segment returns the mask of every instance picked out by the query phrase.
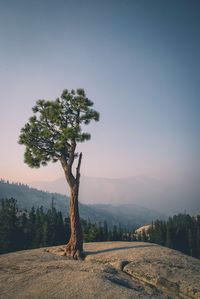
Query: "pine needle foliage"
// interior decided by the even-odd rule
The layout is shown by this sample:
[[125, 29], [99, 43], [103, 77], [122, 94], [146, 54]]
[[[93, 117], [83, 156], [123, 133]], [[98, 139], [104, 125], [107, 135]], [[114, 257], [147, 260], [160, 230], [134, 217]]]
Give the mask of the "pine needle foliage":
[[71, 167], [74, 161], [74, 159], [79, 155], [75, 151], [77, 142], [83, 142], [90, 139], [90, 134], [82, 131], [82, 125], [88, 125], [92, 120], [97, 121], [99, 120], [99, 113], [92, 108], [93, 102], [87, 98], [84, 89], [78, 88], [80, 89], [68, 91], [66, 88], [62, 93], [61, 96], [54, 101], [40, 99], [32, 109], [33, 115], [21, 130], [19, 138], [19, 144], [22, 144], [26, 146], [24, 157], [24, 161], [31, 167], [36, 168], [47, 165], [48, 161], [56, 162], [59, 160], [64, 158], [66, 162]]

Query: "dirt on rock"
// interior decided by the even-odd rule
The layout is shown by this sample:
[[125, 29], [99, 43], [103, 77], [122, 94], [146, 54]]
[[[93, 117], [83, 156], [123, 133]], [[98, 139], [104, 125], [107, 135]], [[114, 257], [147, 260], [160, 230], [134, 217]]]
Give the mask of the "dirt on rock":
[[141, 299], [153, 298], [162, 299], [189, 298], [200, 299], [200, 260], [184, 255], [179, 252], [153, 244], [138, 242], [100, 242], [96, 243], [88, 243], [84, 244], [85, 257], [84, 261], [78, 261], [70, 260], [63, 256], [62, 246], [29, 250], [6, 254], [0, 256], [0, 299], [23, 299], [27, 298], [32, 299], [49, 299], [53, 298], [58, 299], [93, 299], [97, 298], [104, 299], [111, 299], [115, 298], [126, 299], [143, 298]]

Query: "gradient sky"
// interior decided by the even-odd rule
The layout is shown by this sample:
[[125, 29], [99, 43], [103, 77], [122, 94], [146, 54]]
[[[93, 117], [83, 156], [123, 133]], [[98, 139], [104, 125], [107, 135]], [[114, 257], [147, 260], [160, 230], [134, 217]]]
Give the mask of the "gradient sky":
[[199, 122], [200, 110], [200, 1], [190, 0], [145, 1], [127, 0], [100, 1], [96, 0], [59, 0], [55, 1], [35, 0], [0, 0], [0, 123], [1, 127], [0, 134], [1, 145], [0, 150], [0, 177], [14, 181], [27, 182], [55, 179], [63, 175], [60, 164], [52, 165], [36, 170], [31, 169], [23, 163], [24, 147], [17, 144], [20, 130], [32, 113], [31, 109], [37, 99], [54, 99], [59, 96], [64, 88], [85, 88], [87, 95], [95, 103], [94, 107], [101, 113], [100, 123], [91, 124], [87, 129], [92, 133], [92, 140], [78, 147], [84, 154], [82, 169], [84, 175], [100, 177], [124, 177], [142, 174], [159, 178], [164, 177], [179, 178], [183, 176], [198, 176], [200, 168], [199, 158], [200, 146]]

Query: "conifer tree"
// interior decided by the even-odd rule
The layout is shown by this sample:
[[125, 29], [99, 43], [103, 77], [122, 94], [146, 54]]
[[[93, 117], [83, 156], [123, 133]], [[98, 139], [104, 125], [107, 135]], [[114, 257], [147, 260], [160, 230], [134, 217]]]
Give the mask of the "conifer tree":
[[12, 198], [8, 199], [2, 199], [0, 202], [0, 253], [3, 253], [11, 251], [16, 250], [18, 245], [16, 237], [18, 232], [17, 229], [17, 211], [18, 211], [17, 207], [16, 200]]
[[[78, 206], [78, 199], [82, 153], [77, 153], [76, 148], [78, 142], [83, 142], [90, 139], [90, 134], [82, 132], [82, 125], [88, 125], [92, 120], [99, 121], [99, 113], [92, 109], [93, 102], [87, 98], [84, 89], [70, 90], [65, 89], [60, 98], [58, 98], [54, 101], [38, 100], [36, 104], [32, 109], [34, 114], [21, 130], [21, 133], [19, 137], [19, 143], [25, 145], [24, 161], [31, 167], [40, 168], [38, 167], [47, 165], [50, 161], [55, 162], [59, 161], [61, 164], [68, 184], [70, 189], [70, 216], [71, 236], [66, 248], [66, 255], [69, 255], [74, 258], [80, 258], [83, 250], [83, 238]], [[76, 173], [73, 173], [73, 167], [75, 158], [78, 158]]]
[[115, 241], [118, 239], [118, 233], [117, 226], [115, 225], [113, 226], [112, 235], [112, 240]]
[[107, 223], [108, 222], [104, 221], [103, 228], [104, 236], [104, 240], [107, 241], [108, 239], [108, 228]]
[[28, 231], [28, 240], [29, 248], [32, 248], [33, 247], [34, 239], [35, 241], [36, 225], [36, 216], [35, 209], [36, 208], [32, 207], [30, 212], [29, 213]]

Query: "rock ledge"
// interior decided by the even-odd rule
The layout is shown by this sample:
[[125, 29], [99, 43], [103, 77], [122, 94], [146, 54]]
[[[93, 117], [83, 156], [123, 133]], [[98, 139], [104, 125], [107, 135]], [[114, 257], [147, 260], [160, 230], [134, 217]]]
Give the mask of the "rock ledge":
[[117, 298], [123, 299], [144, 298], [144, 299], [151, 298], [166, 299], [187, 298], [200, 299], [200, 260], [184, 255], [176, 251], [153, 244], [138, 242], [100, 242], [96, 243], [88, 243], [84, 244], [84, 249], [86, 253], [86, 257], [84, 261], [76, 261], [70, 260], [63, 256], [62, 246], [23, 251], [1, 255], [0, 258], [0, 299], [23, 299], [27, 298], [34, 299], [47, 298], [66, 299], [91, 299], [98, 298], [102, 299]]

